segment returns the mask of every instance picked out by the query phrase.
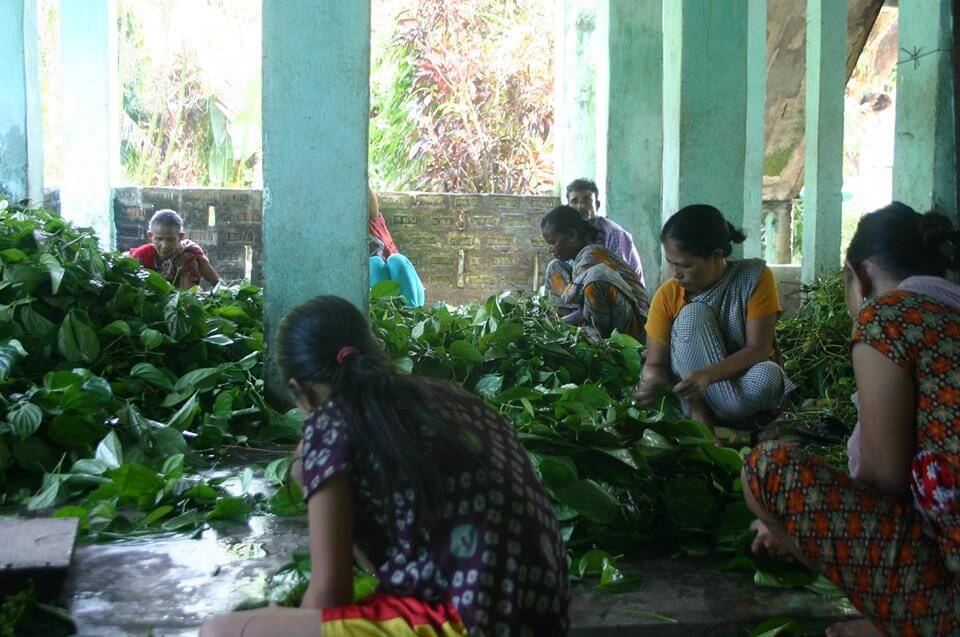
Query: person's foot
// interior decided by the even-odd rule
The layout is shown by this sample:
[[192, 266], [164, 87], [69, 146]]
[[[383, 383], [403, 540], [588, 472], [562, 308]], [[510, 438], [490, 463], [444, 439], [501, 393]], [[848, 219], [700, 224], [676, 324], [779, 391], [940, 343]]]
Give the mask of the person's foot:
[[714, 446], [718, 448], [723, 448], [724, 444], [716, 435], [714, 428], [714, 420], [712, 411], [702, 404], [693, 404], [691, 407], [690, 419], [704, 424], [714, 436]]
[[828, 627], [825, 633], [827, 637], [884, 637], [885, 633], [870, 621], [866, 619], [853, 621], [838, 623]]

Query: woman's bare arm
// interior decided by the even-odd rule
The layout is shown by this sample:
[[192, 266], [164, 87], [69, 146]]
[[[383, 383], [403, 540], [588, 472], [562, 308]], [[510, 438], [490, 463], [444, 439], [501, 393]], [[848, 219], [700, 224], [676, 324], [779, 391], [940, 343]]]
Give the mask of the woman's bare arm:
[[332, 608], [351, 603], [353, 595], [353, 538], [352, 533], [353, 511], [353, 495], [349, 480], [344, 474], [338, 474], [323, 484], [308, 500], [308, 517], [311, 564], [311, 580], [301, 604], [302, 608]]
[[916, 411], [913, 380], [907, 371], [866, 343], [857, 343], [853, 348], [853, 362], [860, 404], [861, 430], [860, 446], [861, 458], [856, 478], [894, 497], [902, 497], [908, 494], [912, 461], [915, 454]]

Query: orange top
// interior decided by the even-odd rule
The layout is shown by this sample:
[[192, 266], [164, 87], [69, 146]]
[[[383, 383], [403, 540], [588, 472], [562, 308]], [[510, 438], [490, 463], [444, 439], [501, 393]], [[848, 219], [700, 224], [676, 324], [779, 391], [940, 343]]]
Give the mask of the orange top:
[[[669, 346], [672, 324], [682, 308], [688, 303], [685, 291], [675, 278], [671, 278], [658, 289], [651, 302], [646, 324], [646, 331], [649, 337]], [[747, 321], [773, 314], [781, 311], [776, 283], [772, 271], [766, 266], [748, 303]]]

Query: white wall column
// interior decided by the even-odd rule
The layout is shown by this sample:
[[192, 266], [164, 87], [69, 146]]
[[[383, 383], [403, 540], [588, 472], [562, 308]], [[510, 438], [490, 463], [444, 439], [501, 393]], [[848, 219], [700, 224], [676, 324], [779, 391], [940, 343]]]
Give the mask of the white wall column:
[[118, 58], [118, 30], [115, 0], [67, 0], [61, 3], [61, 35], [63, 90], [63, 167], [60, 199], [63, 217], [79, 226], [93, 228], [103, 248], [111, 251], [116, 246], [116, 232], [113, 218], [112, 187], [119, 181], [119, 157], [120, 93]]
[[35, 204], [43, 201], [43, 164], [39, 77], [37, 10], [35, 0], [3, 0], [0, 4], [0, 89], [0, 195], [5, 193], [15, 201], [28, 199]]

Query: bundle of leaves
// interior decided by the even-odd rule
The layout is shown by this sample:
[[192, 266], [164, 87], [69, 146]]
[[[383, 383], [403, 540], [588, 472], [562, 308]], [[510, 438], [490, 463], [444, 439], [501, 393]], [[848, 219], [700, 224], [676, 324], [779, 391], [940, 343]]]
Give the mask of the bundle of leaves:
[[[81, 504], [61, 513], [80, 517], [82, 525], [120, 532], [163, 524], [171, 530], [197, 524], [197, 506], [212, 508], [213, 518], [236, 516], [242, 507], [225, 498], [217, 485], [185, 479], [191, 468], [204, 464], [203, 452], [217, 449], [226, 441], [297, 439], [299, 422], [272, 410], [261, 397], [263, 339], [261, 290], [250, 285], [219, 289], [207, 297], [178, 292], [157, 273], [143, 269], [135, 261], [102, 252], [90, 231], [76, 229], [52, 213], [7, 204], [0, 214], [0, 403], [5, 418], [0, 424], [0, 502], [38, 509], [86, 495]], [[133, 520], [117, 514], [117, 509], [132, 508], [142, 512]]]
[[752, 520], [737, 486], [742, 460], [736, 450], [714, 448], [712, 434], [701, 424], [686, 420], [668, 395], [657, 412], [636, 407], [631, 397], [642, 367], [639, 343], [626, 335], [616, 335], [598, 345], [588, 344], [576, 330], [561, 322], [543, 299], [502, 295], [471, 306], [410, 309], [388, 297], [395, 292], [388, 283], [375, 289], [371, 312], [374, 329], [398, 364], [413, 373], [452, 380], [479, 394], [514, 424], [548, 491], [553, 496], [569, 548], [579, 556], [573, 568], [574, 576], [609, 573], [605, 583], [613, 589], [620, 585], [613, 556], [648, 554], [652, 546], [678, 548], [694, 555], [732, 548]]
[[855, 388], [849, 348], [852, 326], [844, 301], [844, 291], [842, 274], [803, 287], [801, 304], [796, 314], [778, 324], [777, 335], [786, 370], [797, 384], [800, 395], [807, 398], [842, 399], [847, 400]]
[[846, 470], [848, 465], [846, 440], [857, 418], [856, 409], [850, 399], [856, 388], [850, 352], [852, 324], [846, 310], [842, 274], [803, 287], [800, 306], [796, 314], [778, 325], [778, 340], [782, 350], [785, 368], [798, 387], [794, 404], [781, 419], [780, 433], [785, 435], [798, 434], [804, 439], [803, 446], [809, 451], [822, 457], [837, 469]]

